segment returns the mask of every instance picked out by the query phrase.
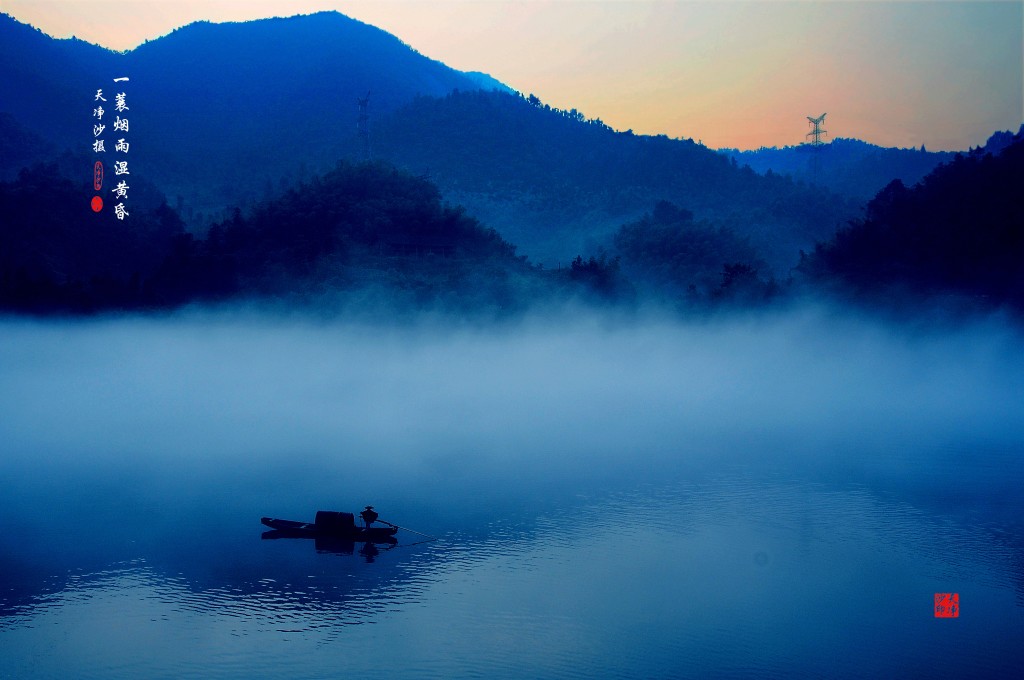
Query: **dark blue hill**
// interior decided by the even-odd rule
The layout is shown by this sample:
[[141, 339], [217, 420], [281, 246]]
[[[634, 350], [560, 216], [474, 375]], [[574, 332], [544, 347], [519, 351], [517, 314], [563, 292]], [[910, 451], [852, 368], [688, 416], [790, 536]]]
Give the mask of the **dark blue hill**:
[[306, 16], [228, 24], [194, 23], [121, 55], [77, 41], [56, 41], [7, 17], [0, 18], [1, 74], [16, 74], [14, 94], [0, 106], [18, 124], [63, 147], [88, 150], [92, 91], [112, 76], [130, 76], [132, 167], [163, 190], [191, 228], [200, 233], [237, 206], [248, 208], [330, 168], [337, 160], [364, 161], [366, 152], [357, 135], [357, 99], [370, 91], [369, 128], [372, 154], [418, 173], [429, 172], [450, 202], [463, 204], [530, 254], [550, 264], [605, 245], [622, 222], [638, 218], [660, 200], [669, 200], [702, 216], [714, 216], [753, 240], [773, 266], [790, 267], [798, 247], [810, 247], [857, 211], [857, 204], [814, 192], [787, 179], [759, 177], [693, 141], [620, 133], [575, 111], [559, 111], [512, 93], [488, 91], [496, 82], [481, 74], [464, 74], [425, 57], [383, 31], [333, 12]]
[[693, 141], [615, 131], [598, 120], [588, 120], [580, 112], [555, 110], [534, 99], [494, 92], [455, 92], [443, 98], [418, 98], [381, 121], [375, 130], [375, 150], [383, 157], [416, 173], [427, 172], [450, 199], [463, 205], [525, 251], [547, 263], [610, 246], [612, 236], [624, 222], [637, 219], [664, 199], [694, 212], [698, 218], [711, 218], [751, 239], [771, 266], [786, 270], [795, 262], [794, 254], [831, 234], [839, 224], [858, 214], [859, 204], [779, 176], [762, 176]]
[[1024, 170], [1024, 134], [997, 154], [977, 150], [940, 166], [910, 189], [896, 179], [868, 204], [865, 219], [856, 220], [803, 259], [800, 269], [814, 286], [837, 290], [873, 301], [895, 306], [916, 298], [953, 296], [969, 301], [970, 306], [1008, 306], [1024, 311]]
[[[32, 27], [19, 22], [0, 12], [0, 114], [6, 113], [22, 127], [39, 136], [63, 147], [73, 143], [90, 141], [90, 107], [97, 83], [112, 77], [108, 75], [124, 59], [122, 55], [77, 39], [56, 40]], [[6, 172], [11, 162], [6, 156], [0, 158]]]
[[951, 152], [931, 152], [924, 149], [885, 148], [856, 139], [837, 138], [816, 150], [808, 145], [769, 147], [748, 151], [722, 148], [719, 152], [741, 165], [748, 165], [759, 174], [771, 173], [788, 175], [797, 180], [817, 185], [860, 201], [866, 201], [895, 178], [909, 185], [915, 184], [942, 162], [950, 161], [955, 154]]
[[[336, 145], [354, 135], [357, 116], [356, 99], [371, 92], [371, 115], [380, 116], [420, 95], [442, 96], [457, 87], [466, 90], [491, 86], [480, 74], [466, 75], [422, 55], [384, 31], [331, 11], [311, 15], [237, 23], [196, 22], [121, 54], [77, 40], [56, 40], [5, 15], [0, 15], [0, 80], [5, 84], [0, 109], [20, 125], [59, 146], [81, 151], [89, 149], [92, 95], [99, 86], [113, 88], [112, 77], [130, 76], [125, 88], [131, 102], [133, 161], [171, 197], [182, 196], [184, 204], [209, 215], [239, 203], [252, 203], [263, 198], [268, 180], [275, 186], [284, 175], [297, 181], [301, 172], [330, 168], [338, 158]], [[7, 177], [17, 172], [5, 158], [0, 160]]]

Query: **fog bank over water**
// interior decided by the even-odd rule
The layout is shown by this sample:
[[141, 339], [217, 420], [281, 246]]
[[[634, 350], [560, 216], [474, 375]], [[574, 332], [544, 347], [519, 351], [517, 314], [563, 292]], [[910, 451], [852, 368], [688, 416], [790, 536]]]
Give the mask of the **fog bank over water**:
[[966, 441], [1013, 447], [1024, 442], [1024, 370], [1019, 332], [989, 323], [930, 333], [894, 331], [870, 321], [809, 311], [776, 317], [702, 323], [657, 320], [613, 322], [593, 317], [556, 322], [540, 319], [490, 328], [452, 329], [426, 323], [416, 327], [314, 322], [260, 317], [187, 316], [66, 322], [10, 320], [0, 322], [0, 398], [1, 470], [52, 465], [57, 475], [100, 464], [130, 468], [141, 459], [156, 457], [195, 473], [236, 461], [242, 471], [285, 461], [298, 466], [352, 466], [355, 478], [366, 478], [368, 468], [450, 484], [463, 476], [581, 474], [643, 462], [722, 456], [738, 458], [808, 454], [809, 460], [862, 455], [912, 442], [917, 448], [949, 448]]
[[[874, 321], [811, 310], [756, 318], [695, 322], [574, 315], [457, 329], [435, 320], [401, 326], [220, 313], [151, 318], [0, 322], [0, 666], [19, 676], [63, 678], [78, 669], [106, 677], [184, 677], [202, 667], [209, 677], [318, 677], [341, 665], [360, 677], [701, 677], [723, 673], [738, 677], [851, 677], [891, 675], [892, 667], [931, 677], [1006, 676], [1019, 666], [1024, 580], [1020, 487], [1024, 484], [1024, 374], [1020, 331], [995, 322], [929, 331], [897, 330]], [[439, 538], [428, 541], [406, 529], [376, 556], [304, 540], [262, 540], [261, 515], [310, 520], [317, 509], [355, 510], [371, 502], [385, 519]], [[933, 594], [960, 592], [965, 615], [949, 627], [933, 618]], [[387, 664], [365, 649], [393, 649]]]

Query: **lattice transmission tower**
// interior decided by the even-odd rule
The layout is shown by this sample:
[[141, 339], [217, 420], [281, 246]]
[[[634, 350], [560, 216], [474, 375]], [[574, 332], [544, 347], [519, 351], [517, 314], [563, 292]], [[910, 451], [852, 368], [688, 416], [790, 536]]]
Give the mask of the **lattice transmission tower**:
[[813, 138], [810, 144], [815, 147], [819, 147], [824, 144], [820, 138], [828, 132], [822, 129], [821, 126], [827, 114], [828, 113], [823, 113], [820, 117], [815, 118], [808, 116], [807, 119], [810, 125], [813, 125], [813, 130], [805, 136]]
[[813, 153], [812, 158], [812, 173], [816, 177], [820, 168], [820, 152], [825, 143], [820, 139], [828, 132], [821, 127], [827, 113], [823, 113], [818, 118], [807, 116], [808, 123], [814, 127], [805, 137], [812, 139], [809, 143], [812, 148]]

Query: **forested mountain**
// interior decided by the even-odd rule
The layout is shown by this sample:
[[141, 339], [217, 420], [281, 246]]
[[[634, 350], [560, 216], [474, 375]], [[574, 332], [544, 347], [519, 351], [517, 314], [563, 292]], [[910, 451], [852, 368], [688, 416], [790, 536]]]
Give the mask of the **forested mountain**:
[[978, 306], [1009, 305], [1024, 310], [1024, 176], [1024, 136], [1018, 135], [1017, 140], [995, 155], [978, 150], [937, 168], [917, 186], [909, 188], [898, 180], [891, 183], [868, 204], [866, 217], [848, 226], [803, 259], [800, 268], [815, 288], [837, 289], [870, 299], [905, 300], [898, 292], [914, 296], [959, 296]]
[[916, 183], [939, 164], [952, 159], [955, 154], [950, 152], [929, 152], [925, 148], [915, 149], [887, 148], [854, 139], [837, 138], [816, 149], [809, 145], [778, 147], [764, 147], [754, 150], [719, 149], [720, 153], [742, 165], [748, 165], [759, 174], [770, 173], [788, 175], [795, 179], [820, 186], [860, 201], [868, 200], [895, 178], [909, 186]]
[[[77, 39], [56, 40], [37, 30], [0, 12], [0, 114], [6, 114], [21, 127], [63, 149], [78, 146], [81, 151], [91, 148], [91, 115], [92, 92], [120, 74], [112, 74], [125, 60], [125, 56]], [[0, 171], [9, 176], [13, 162], [7, 156], [0, 156]]]
[[[418, 53], [388, 33], [334, 12], [240, 23], [193, 23], [126, 53], [117, 53], [76, 40], [56, 40], [5, 15], [0, 15], [0, 80], [4, 85], [0, 109], [25, 128], [64, 149], [91, 150], [92, 96], [99, 87], [112, 92], [116, 76], [131, 78], [119, 86], [127, 92], [131, 110], [132, 160], [176, 202], [177, 196], [195, 212], [210, 216], [234, 205], [262, 200], [269, 185], [278, 190], [284, 177], [293, 182], [330, 167], [339, 159], [338, 145], [356, 134], [357, 99], [370, 93], [373, 115], [382, 115], [420, 95], [443, 95], [455, 88], [495, 87], [484, 74], [466, 75]], [[0, 171], [12, 177], [11, 162], [4, 157]]]
[[[788, 175], [798, 180], [814, 184], [861, 201], [867, 201], [892, 181], [898, 179], [906, 186], [913, 186], [940, 164], [951, 161], [957, 152], [934, 152], [924, 149], [882, 147], [859, 140], [839, 137], [817, 149], [807, 144], [782, 147], [765, 147], [755, 150], [720, 149], [719, 152], [736, 161], [739, 165], [748, 165], [759, 174], [775, 173]], [[1016, 135], [1009, 131], [993, 133], [982, 148], [984, 152], [997, 153], [1010, 143]]]
[[0, 69], [17, 72], [11, 98], [2, 106], [16, 123], [62, 148], [68, 144], [88, 149], [92, 92], [115, 76], [128, 76], [134, 167], [160, 186], [191, 229], [199, 233], [236, 206], [249, 207], [327, 169], [338, 159], [365, 160], [366, 148], [357, 134], [357, 98], [369, 95], [370, 155], [433, 178], [449, 202], [463, 205], [532, 256], [552, 265], [604, 245], [622, 222], [637, 218], [659, 200], [671, 200], [701, 216], [714, 216], [758, 243], [771, 265], [786, 269], [798, 247], [809, 247], [857, 212], [857, 204], [817, 193], [783, 178], [765, 178], [741, 169], [692, 141], [620, 133], [575, 111], [563, 112], [509, 92], [481, 92], [496, 82], [481, 74], [462, 74], [416, 53], [391, 35], [333, 12], [235, 24], [192, 24], [122, 55], [74, 41], [56, 41], [7, 17], [0, 17], [0, 37], [17, 37], [0, 42]]
[[[822, 151], [819, 175], [833, 178], [838, 194], [779, 172], [760, 174], [745, 164], [689, 140], [616, 131], [599, 121], [510, 91], [483, 73], [462, 74], [416, 53], [393, 36], [335, 13], [235, 24], [195, 23], [121, 55], [75, 40], [55, 40], [0, 14], [0, 74], [6, 86], [0, 104], [0, 200], [10, 206], [0, 226], [0, 308], [28, 311], [135, 309], [251, 296], [300, 299], [377, 294], [389, 304], [508, 311], [547, 297], [592, 296], [605, 300], [657, 299], [691, 306], [733, 301], [757, 305], [781, 292], [798, 260], [805, 279], [816, 289], [838, 287], [870, 295], [897, 287], [926, 294], [947, 292], [1020, 305], [1020, 140], [997, 133], [988, 144], [999, 156], [978, 151], [938, 167], [918, 186], [906, 188], [940, 157], [921, 150], [890, 150], [838, 139]], [[93, 92], [128, 75], [133, 174], [130, 223], [89, 212]], [[368, 139], [357, 134], [357, 98], [370, 96]], [[802, 149], [786, 149], [777, 158], [795, 168], [807, 160]], [[882, 182], [889, 185], [867, 207], [853, 197]], [[548, 267], [531, 265], [515, 248]]]
[[448, 198], [463, 205], [533, 257], [548, 263], [607, 245], [621, 223], [638, 218], [660, 200], [669, 200], [701, 217], [711, 217], [755, 242], [771, 265], [785, 270], [794, 263], [793, 254], [832, 233], [836, 226], [857, 213], [859, 205], [779, 176], [763, 177], [690, 140], [616, 132], [598, 120], [588, 120], [580, 112], [554, 110], [534, 98], [493, 92], [454, 92], [442, 98], [419, 98], [380, 121], [374, 130], [374, 153], [414, 172], [429, 173]]
[[19, 123], [9, 114], [5, 112], [0, 112], [0, 160], [0, 180], [13, 180], [21, 169], [55, 157], [59, 150], [55, 144], [46, 140]]
[[55, 163], [23, 170], [14, 182], [0, 182], [0, 203], [8, 207], [0, 228], [0, 309], [39, 313], [168, 308], [192, 302], [249, 299], [286, 299], [298, 304], [320, 304], [331, 310], [369, 298], [382, 309], [431, 308], [505, 314], [554, 294], [587, 293], [591, 281], [578, 281], [568, 272], [542, 272], [514, 254], [516, 248], [460, 210], [444, 206], [434, 185], [382, 164], [352, 165], [340, 162], [332, 171], [303, 184], [245, 214], [238, 210], [231, 219], [214, 224], [204, 239], [186, 232], [176, 212], [164, 203], [148, 209], [140, 199], [127, 220], [118, 220], [109, 211], [97, 214], [82, 208], [90, 187], [67, 178]]
[[[167, 308], [198, 301], [281, 300], [329, 311], [359, 306], [391, 310], [432, 308], [472, 314], [509, 315], [544, 300], [563, 301], [577, 297], [608, 302], [657, 301], [688, 310], [723, 304], [760, 305], [787, 292], [790, 283], [776, 281], [749, 240], [723, 225], [663, 201], [641, 219], [622, 225], [612, 238], [612, 252], [586, 258], [576, 256], [567, 267], [552, 271], [531, 265], [494, 231], [444, 203], [434, 184], [381, 163], [354, 165], [340, 162], [335, 169], [251, 210], [214, 224], [204, 239], [187, 232], [176, 212], [143, 186], [129, 221], [118, 221], [109, 213], [93, 214], [81, 207], [90, 187], [67, 178], [56, 163], [23, 170], [14, 182], [0, 182], [0, 202], [8, 208], [0, 227], [0, 309], [38, 313]], [[941, 166], [913, 189], [894, 181], [869, 204], [867, 215], [803, 257], [797, 270], [806, 288], [897, 305], [940, 296], [957, 296], [972, 308], [1008, 305], [1024, 311], [1024, 202], [1018, 189], [1024, 179], [1024, 143], [1021, 139], [996, 156], [977, 152]], [[65, 156], [61, 165], [73, 169], [82, 159]]]
[[759, 254], [747, 238], [741, 237], [728, 228], [707, 220], [695, 220], [693, 213], [663, 200], [639, 220], [623, 225], [614, 236], [614, 251], [621, 262], [624, 273], [644, 297], [687, 307], [700, 306], [716, 301], [734, 301], [752, 304], [763, 303], [778, 291], [778, 287]]
[[1003, 131], [998, 131], [992, 134], [981, 149], [984, 153], [998, 154], [1016, 142], [1024, 138], [1024, 125], [1023, 123], [1015, 134], [1009, 130]]
[[511, 308], [524, 304], [532, 295], [524, 291], [539, 274], [521, 257], [515, 256], [515, 247], [462, 211], [443, 204], [436, 186], [382, 163], [354, 165], [342, 162], [322, 177], [317, 177], [256, 208], [248, 217], [239, 212], [231, 219], [214, 225], [205, 240], [191, 241], [188, 250], [170, 263], [175, 275], [170, 278], [192, 285], [196, 281], [215, 282], [210, 293], [310, 296], [374, 289], [385, 291], [390, 304], [433, 305], [473, 308]]
[[[92, 186], [84, 179], [71, 180], [56, 162], [23, 169], [16, 180], [0, 183], [0, 205], [4, 205], [4, 215], [0, 222], [0, 309], [33, 312], [79, 312], [110, 308], [133, 308], [141, 305], [145, 297], [143, 287], [170, 251], [174, 239], [184, 233], [181, 221], [171, 208], [162, 203], [153, 208], [146, 207], [141, 195], [135, 200], [128, 221], [117, 220], [111, 211], [95, 213], [87, 207]], [[75, 164], [72, 158], [65, 166]]]

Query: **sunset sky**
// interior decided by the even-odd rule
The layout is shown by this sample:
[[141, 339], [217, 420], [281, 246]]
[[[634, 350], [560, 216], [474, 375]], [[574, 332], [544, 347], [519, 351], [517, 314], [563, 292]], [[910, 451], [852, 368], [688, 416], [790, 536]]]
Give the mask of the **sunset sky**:
[[1017, 129], [1024, 119], [1024, 2], [747, 1], [689, 2], [538, 0], [211, 0], [0, 0], [1, 10], [56, 37], [74, 36], [121, 51], [196, 20], [237, 21], [333, 9], [391, 32], [421, 52], [461, 70], [484, 71], [524, 93], [534, 93], [553, 106], [578, 109], [619, 129], [697, 139], [711, 147], [749, 148], [800, 143], [807, 131], [806, 116], [828, 113], [825, 127], [831, 136], [855, 137], [887, 146], [926, 146], [931, 149], [963, 149], [983, 143], [995, 129]]

